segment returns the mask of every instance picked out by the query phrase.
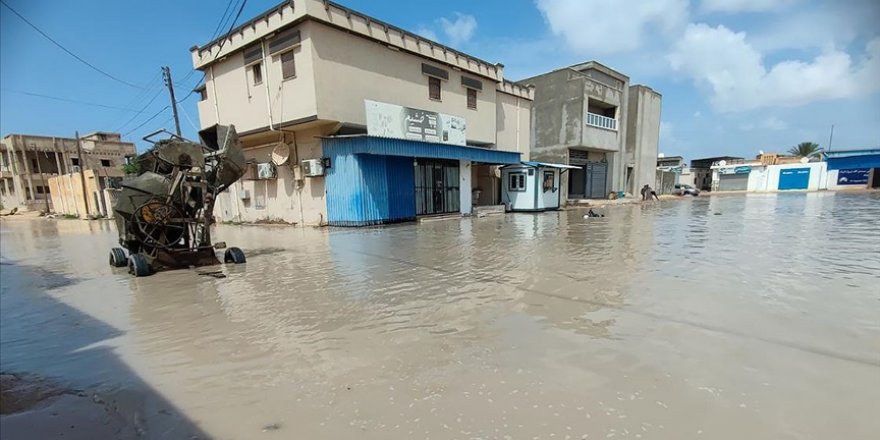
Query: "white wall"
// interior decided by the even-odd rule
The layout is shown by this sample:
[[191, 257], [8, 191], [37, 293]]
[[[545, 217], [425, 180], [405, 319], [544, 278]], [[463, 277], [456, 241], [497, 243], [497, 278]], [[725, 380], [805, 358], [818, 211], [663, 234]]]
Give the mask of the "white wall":
[[768, 178], [763, 191], [773, 192], [778, 190], [780, 171], [786, 169], [810, 168], [810, 176], [807, 190], [817, 190], [826, 188], [827, 177], [826, 172], [827, 162], [814, 162], [805, 164], [794, 164], [772, 165], [767, 167]]
[[464, 160], [460, 160], [460, 187], [459, 191], [460, 195], [460, 212], [466, 215], [472, 213], [472, 173], [471, 169], [472, 165], [470, 161]]
[[[535, 176], [528, 176], [528, 168], [508, 168], [502, 169], [502, 177], [501, 181], [502, 187], [502, 203], [506, 205], [507, 210], [511, 210], [512, 207], [516, 207], [516, 209], [535, 209], [534, 203], [535, 197], [535, 187], [534, 180]], [[525, 191], [509, 191], [509, 175], [513, 173], [521, 173], [525, 174]]]
[[[535, 181], [533, 183], [539, 193], [537, 208], [544, 209], [553, 209], [558, 208], [561, 202], [560, 198], [560, 170], [556, 168], [538, 168]], [[550, 172], [554, 173], [554, 186], [555, 190], [544, 191], [543, 187], [544, 175], [545, 172]]]
[[496, 126], [497, 130], [496, 144], [497, 150], [520, 152], [522, 161], [529, 161], [531, 127], [531, 101], [523, 98], [498, 91], [497, 96]]

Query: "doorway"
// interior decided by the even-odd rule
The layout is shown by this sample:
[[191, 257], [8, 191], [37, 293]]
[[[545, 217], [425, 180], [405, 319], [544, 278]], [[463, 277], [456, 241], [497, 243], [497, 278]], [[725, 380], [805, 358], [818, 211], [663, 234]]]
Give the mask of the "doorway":
[[415, 183], [416, 215], [429, 215], [453, 213], [460, 213], [460, 169], [458, 161], [450, 161], [418, 159], [415, 166]]

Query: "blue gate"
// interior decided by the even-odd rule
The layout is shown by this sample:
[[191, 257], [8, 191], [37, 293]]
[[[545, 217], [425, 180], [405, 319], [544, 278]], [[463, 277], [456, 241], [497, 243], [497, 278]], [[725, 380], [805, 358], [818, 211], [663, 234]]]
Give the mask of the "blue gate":
[[809, 185], [810, 172], [810, 168], [792, 168], [790, 169], [784, 169], [780, 170], [778, 190], [801, 190], [808, 189]]

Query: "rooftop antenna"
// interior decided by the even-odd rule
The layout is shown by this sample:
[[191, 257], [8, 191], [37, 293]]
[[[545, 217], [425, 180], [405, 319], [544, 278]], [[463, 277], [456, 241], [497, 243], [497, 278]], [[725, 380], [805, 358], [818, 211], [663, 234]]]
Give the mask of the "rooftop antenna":
[[834, 124], [832, 124], [831, 127], [829, 141], [828, 147], [827, 151], [830, 152], [831, 150], [832, 145], [834, 128]]

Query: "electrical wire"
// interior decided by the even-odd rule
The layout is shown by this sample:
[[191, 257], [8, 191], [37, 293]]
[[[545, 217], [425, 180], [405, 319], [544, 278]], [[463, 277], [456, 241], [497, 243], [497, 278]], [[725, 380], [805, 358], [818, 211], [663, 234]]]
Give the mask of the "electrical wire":
[[164, 90], [159, 89], [153, 96], [139, 111], [123, 124], [116, 129], [116, 133], [120, 131], [133, 121], [149, 107], [162, 92]]
[[214, 58], [214, 62], [216, 60], [222, 50], [222, 48], [225, 43], [230, 37], [235, 26], [235, 25], [239, 18], [244, 8], [247, 3], [247, 0], [243, 0], [240, 7], [227, 32], [225, 37], [221, 41], [218, 48], [218, 51]]
[[14, 14], [40, 34], [61, 49], [77, 60], [106, 77], [125, 85], [134, 88], [141, 88], [141, 87], [116, 77], [97, 67], [85, 60], [62, 45], [47, 34], [23, 16], [4, 1], [0, 0], [0, 3], [7, 8]]
[[122, 135], [122, 137], [128, 136], [130, 134], [139, 129], [160, 115], [161, 113], [170, 108], [170, 106], [166, 105], [166, 106], [136, 127]]
[[5, 88], [2, 88], [3, 91], [21, 94], [31, 96], [67, 102], [98, 107], [116, 110], [119, 110], [131, 112], [140, 112], [134, 109], [103, 104], [77, 100], [73, 99], [30, 92]]

